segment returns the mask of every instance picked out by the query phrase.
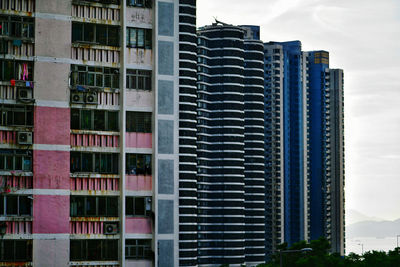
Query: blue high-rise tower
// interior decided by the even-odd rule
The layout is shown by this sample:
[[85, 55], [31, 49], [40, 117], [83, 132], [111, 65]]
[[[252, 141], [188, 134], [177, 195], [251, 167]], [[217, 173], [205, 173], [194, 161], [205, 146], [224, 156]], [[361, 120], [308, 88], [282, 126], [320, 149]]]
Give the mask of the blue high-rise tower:
[[306, 207], [307, 203], [306, 192], [306, 183], [304, 173], [304, 111], [306, 107], [304, 103], [303, 68], [301, 45], [300, 40], [290, 42], [270, 42], [265, 44], [265, 100], [266, 104], [265, 123], [266, 148], [265, 152], [266, 162], [266, 188], [272, 192], [271, 197], [266, 193], [266, 209], [267, 231], [266, 243], [270, 242], [271, 252], [277, 244], [284, 242], [291, 244], [300, 240], [307, 239], [307, 224]]

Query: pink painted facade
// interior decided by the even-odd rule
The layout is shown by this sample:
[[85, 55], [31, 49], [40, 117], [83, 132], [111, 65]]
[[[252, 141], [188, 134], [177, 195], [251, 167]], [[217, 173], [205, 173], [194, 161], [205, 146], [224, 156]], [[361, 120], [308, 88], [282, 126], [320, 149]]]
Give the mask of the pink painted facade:
[[32, 221], [28, 220], [25, 220], [21, 219], [23, 220], [13, 221], [7, 221], [5, 222], [7, 226], [6, 234], [32, 234]]
[[34, 162], [33, 166], [34, 180], [34, 189], [69, 189], [70, 187], [69, 183], [70, 175], [70, 153], [63, 151], [56, 151], [34, 150], [33, 155]]
[[33, 233], [50, 234], [69, 233], [70, 200], [69, 196], [53, 195], [35, 195], [33, 202]]
[[104, 191], [118, 191], [119, 189], [119, 178], [87, 178], [71, 177], [70, 180], [70, 190], [77, 191], [75, 190], [79, 190]]
[[35, 144], [42, 144], [65, 145], [69, 145], [70, 121], [70, 108], [40, 107], [35, 107], [34, 126], [35, 132], [34, 136], [34, 140]]
[[148, 175], [126, 175], [126, 188], [127, 190], [138, 191], [151, 191], [152, 189], [152, 176]]
[[84, 218], [88, 220], [81, 221], [75, 220], [70, 222], [70, 234], [103, 234], [104, 232], [104, 223], [108, 223], [107, 222], [101, 221], [97, 218]]
[[93, 134], [89, 134], [71, 133], [70, 138], [70, 144], [71, 146], [82, 147], [119, 147], [119, 136], [117, 135], [107, 135]]
[[126, 135], [126, 147], [131, 148], [152, 148], [152, 134], [150, 133], [141, 133], [131, 132], [127, 132]]
[[10, 190], [10, 192], [13, 192], [20, 189], [32, 189], [33, 184], [32, 180], [32, 176], [24, 176], [16, 175], [12, 175], [10, 176], [0, 176], [0, 184], [3, 184], [7, 186]]
[[0, 144], [8, 144], [10, 145], [17, 144], [17, 131], [6, 131], [2, 130], [1, 132], [0, 130]]
[[128, 217], [126, 218], [125, 231], [126, 233], [135, 234], [152, 234], [153, 230], [152, 229], [152, 222], [151, 218], [132, 217]]

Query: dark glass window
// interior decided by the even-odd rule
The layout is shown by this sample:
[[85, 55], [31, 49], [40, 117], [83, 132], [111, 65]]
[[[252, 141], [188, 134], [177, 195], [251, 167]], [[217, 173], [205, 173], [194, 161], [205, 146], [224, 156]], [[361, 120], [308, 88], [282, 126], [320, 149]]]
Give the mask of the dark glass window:
[[127, 89], [133, 89], [146, 90], [151, 91], [152, 89], [152, 71], [150, 70], [139, 70], [127, 69], [126, 86]]
[[75, 65], [71, 65], [71, 86], [91, 86], [95, 87], [119, 89], [119, 71], [117, 68], [99, 67], [95, 67]]
[[101, 153], [79, 152], [71, 152], [70, 155], [71, 155], [70, 170], [72, 173], [77, 172], [85, 172], [107, 174], [118, 174], [118, 170], [119, 154], [113, 153]]
[[21, 81], [33, 81], [33, 62], [28, 61], [6, 60], [0, 60], [0, 80], [3, 81], [9, 82], [14, 79], [14, 80]]
[[129, 216], [150, 216], [151, 214], [152, 207], [151, 206], [151, 201], [152, 201], [151, 197], [126, 197], [126, 215]]
[[32, 240], [0, 240], [0, 261], [10, 261], [15, 262], [32, 261]]
[[151, 155], [147, 154], [126, 154], [126, 174], [135, 175], [150, 175], [152, 174], [152, 170], [151, 161], [152, 160]]
[[118, 217], [118, 197], [108, 197], [86, 196], [71, 196], [70, 201], [70, 211], [71, 217]]
[[127, 4], [128, 6], [141, 7], [151, 8], [152, 6], [152, 0], [127, 0]]
[[127, 112], [126, 117], [126, 131], [129, 132], [135, 132], [150, 133], [152, 132], [152, 128], [151, 121], [152, 115], [151, 113], [143, 112]]
[[152, 30], [150, 29], [138, 28], [128, 27], [127, 30], [127, 47], [136, 48], [141, 48], [152, 49]]
[[[0, 209], [0, 215], [5, 216], [32, 216], [32, 199], [27, 196], [23, 196], [9, 195], [7, 196], [0, 196], [0, 205], [2, 205]], [[4, 206], [5, 204], [5, 208], [4, 210]]]
[[97, 44], [102, 45], [115, 46], [119, 46], [119, 27], [115, 26], [99, 24], [72, 22], [72, 42], [80, 42]]
[[125, 244], [125, 255], [126, 259], [152, 259], [151, 240], [149, 239], [126, 239]]
[[70, 261], [105, 261], [107, 260], [114, 261], [118, 260], [118, 240], [87, 239], [83, 240], [70, 240]]
[[32, 171], [32, 151], [28, 150], [19, 150], [4, 149], [0, 150], [0, 170], [9, 171], [17, 170], [22, 171]]
[[0, 34], [1, 36], [5, 36], [17, 38], [34, 38], [34, 18], [28, 17], [19, 16], [1, 15], [0, 18]]
[[85, 130], [108, 131], [118, 131], [118, 111], [93, 110], [93, 109], [88, 110], [82, 109], [71, 109], [71, 129], [80, 130]]

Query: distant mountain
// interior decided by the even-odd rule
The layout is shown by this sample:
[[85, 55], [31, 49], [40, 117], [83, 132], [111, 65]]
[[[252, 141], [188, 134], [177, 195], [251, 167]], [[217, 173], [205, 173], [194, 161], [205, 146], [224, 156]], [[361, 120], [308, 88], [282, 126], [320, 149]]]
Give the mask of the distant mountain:
[[370, 217], [355, 210], [349, 209], [351, 210], [346, 210], [346, 214], [345, 218], [346, 222], [346, 225], [350, 225], [356, 223], [366, 221], [383, 221], [383, 219], [376, 217]]
[[377, 238], [392, 237], [396, 237], [396, 235], [400, 235], [400, 219], [393, 221], [364, 221], [352, 224], [346, 226], [346, 238], [365, 237], [373, 237]]

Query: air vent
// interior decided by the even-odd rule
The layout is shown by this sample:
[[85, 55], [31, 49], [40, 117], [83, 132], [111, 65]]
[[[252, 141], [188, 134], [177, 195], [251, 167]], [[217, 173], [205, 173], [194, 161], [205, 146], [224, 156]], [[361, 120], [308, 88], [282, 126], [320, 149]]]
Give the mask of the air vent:
[[81, 104], [85, 103], [84, 98], [84, 96], [82, 92], [74, 92], [72, 93], [71, 94], [71, 103], [74, 103]]
[[33, 93], [31, 88], [18, 88], [17, 95], [17, 99], [20, 100], [32, 100], [33, 98]]
[[18, 143], [18, 144], [23, 145], [31, 145], [33, 143], [32, 140], [32, 132], [18, 132], [18, 137], [17, 135]]
[[116, 223], [104, 223], [104, 234], [106, 235], [110, 235], [117, 234], [118, 232], [118, 224]]
[[93, 92], [94, 93], [87, 93], [86, 97], [86, 101], [84, 101], [88, 104], [97, 104], [98, 102], [98, 97], [97, 93]]

